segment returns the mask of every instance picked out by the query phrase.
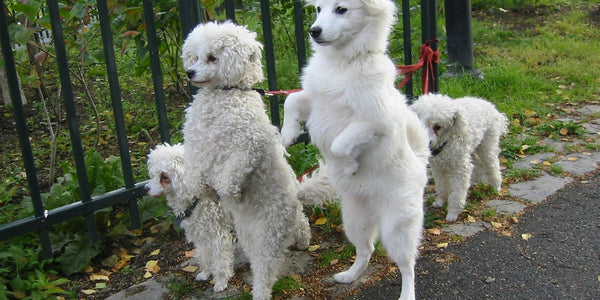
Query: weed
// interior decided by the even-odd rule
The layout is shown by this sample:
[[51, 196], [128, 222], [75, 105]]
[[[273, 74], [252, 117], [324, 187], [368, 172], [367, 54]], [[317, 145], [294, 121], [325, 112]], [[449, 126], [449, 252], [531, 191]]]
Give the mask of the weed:
[[509, 169], [505, 171], [504, 176], [506, 181], [508, 181], [516, 183], [524, 181], [528, 181], [533, 180], [541, 176], [541, 174], [540, 170], [536, 169]]
[[586, 149], [594, 151], [600, 151], [600, 144], [596, 143], [585, 143], [584, 145]]
[[557, 165], [551, 165], [550, 167], [549, 165], [549, 170], [548, 170], [551, 175], [556, 176], [560, 176], [563, 172], [562, 167]]
[[492, 218], [492, 219], [496, 217], [497, 216], [497, 212], [495, 208], [489, 208], [483, 211], [483, 213], [484, 217], [488, 218]]
[[272, 289], [274, 294], [276, 295], [286, 291], [293, 291], [298, 290], [302, 288], [302, 284], [295, 279], [294, 277], [290, 276], [285, 276], [281, 278], [274, 284]]
[[547, 136], [555, 140], [557, 140], [561, 136], [566, 136], [573, 135], [577, 137], [582, 137], [587, 132], [581, 124], [577, 124], [570, 120], [569, 122], [555, 121], [538, 125], [532, 128], [533, 133], [538, 135]]
[[497, 194], [496, 190], [491, 186], [486, 184], [480, 183], [476, 185], [474, 185], [471, 189], [470, 198], [472, 198], [476, 200], [482, 200], [490, 196]]
[[175, 299], [179, 299], [183, 298], [191, 293], [195, 289], [196, 285], [193, 281], [191, 283], [189, 279], [178, 277], [180, 278], [176, 278], [171, 274], [167, 280], [167, 287]]
[[323, 266], [330, 264], [333, 261], [340, 260], [344, 260], [348, 259], [354, 255], [355, 251], [355, 247], [350, 243], [346, 243], [346, 244], [338, 248], [332, 248], [328, 249], [320, 254], [318, 259], [319, 263]]

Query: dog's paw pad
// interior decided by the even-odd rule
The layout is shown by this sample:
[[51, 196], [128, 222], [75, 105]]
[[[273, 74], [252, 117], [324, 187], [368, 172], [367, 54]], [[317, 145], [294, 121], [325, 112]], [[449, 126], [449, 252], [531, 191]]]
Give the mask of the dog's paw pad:
[[356, 274], [351, 273], [347, 271], [338, 273], [334, 276], [334, 280], [339, 283], [349, 283], [353, 282], [357, 277]]

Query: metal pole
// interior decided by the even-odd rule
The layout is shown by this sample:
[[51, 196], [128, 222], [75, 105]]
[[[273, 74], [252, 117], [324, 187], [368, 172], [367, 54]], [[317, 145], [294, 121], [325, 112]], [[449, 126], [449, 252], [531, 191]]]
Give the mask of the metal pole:
[[471, 14], [471, 0], [444, 0], [447, 42], [448, 64], [448, 73], [444, 76], [456, 76], [466, 74], [475, 77], [483, 78], [483, 72], [474, 68], [474, 59]]
[[[432, 39], [437, 38], [437, 28], [436, 5], [436, 0], [423, 0], [421, 3], [421, 10], [422, 32], [422, 44]], [[430, 92], [434, 93], [439, 91], [439, 87], [438, 80], [433, 79], [438, 77], [438, 65], [434, 63], [433, 66], [433, 74], [426, 80], [429, 80], [429, 85], [431, 88]], [[431, 47], [434, 51], [438, 49], [436, 43], [432, 43]]]

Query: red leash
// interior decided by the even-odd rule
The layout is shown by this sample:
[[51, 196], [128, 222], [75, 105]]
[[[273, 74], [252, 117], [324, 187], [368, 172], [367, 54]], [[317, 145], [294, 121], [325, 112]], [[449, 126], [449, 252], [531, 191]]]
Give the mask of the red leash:
[[[440, 54], [439, 50], [435, 50], [435, 51], [431, 48], [431, 44], [438, 42], [438, 39], [431, 39], [421, 46], [420, 60], [415, 64], [404, 66], [395, 66], [401, 75], [406, 74], [404, 80], [399, 84], [398, 89], [402, 88], [412, 77], [412, 73], [424, 67], [421, 77], [422, 85], [422, 94], [428, 94], [430, 89], [429, 84], [429, 73], [433, 74], [433, 63], [439, 63], [440, 59]], [[436, 77], [433, 77], [434, 82]]]
[[313, 166], [303, 173], [297, 177], [297, 180], [300, 182], [302, 182], [304, 176], [310, 174], [315, 170], [318, 168], [318, 164]]

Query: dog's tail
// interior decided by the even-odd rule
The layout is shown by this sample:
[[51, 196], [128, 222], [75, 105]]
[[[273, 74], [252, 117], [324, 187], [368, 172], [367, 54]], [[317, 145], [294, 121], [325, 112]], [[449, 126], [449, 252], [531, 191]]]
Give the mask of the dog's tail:
[[300, 202], [307, 205], [321, 205], [325, 202], [334, 198], [334, 193], [331, 187], [326, 166], [323, 162], [320, 161], [319, 168], [312, 172], [311, 176], [305, 175], [302, 177], [297, 194], [297, 197]]

